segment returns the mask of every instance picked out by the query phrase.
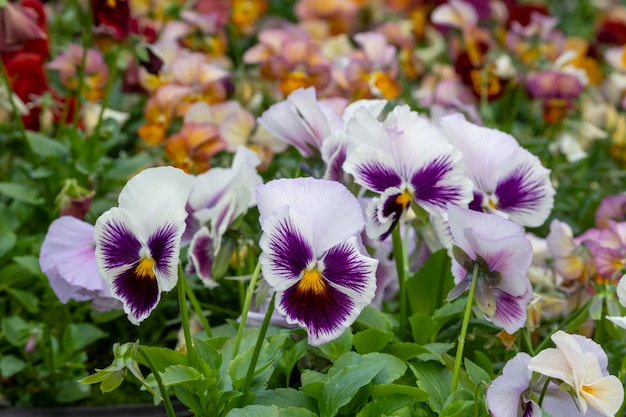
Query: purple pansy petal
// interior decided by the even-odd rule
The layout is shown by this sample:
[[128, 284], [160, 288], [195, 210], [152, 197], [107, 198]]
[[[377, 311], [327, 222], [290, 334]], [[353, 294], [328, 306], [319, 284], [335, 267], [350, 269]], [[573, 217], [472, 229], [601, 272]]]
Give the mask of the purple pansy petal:
[[125, 270], [130, 268], [139, 260], [139, 253], [142, 247], [141, 243], [135, 234], [129, 217], [125, 210], [114, 207], [99, 217], [96, 223], [94, 231], [94, 238], [96, 242], [96, 257], [100, 271], [104, 278], [110, 283], [116, 271], [121, 268]]
[[363, 255], [357, 243], [356, 237], [351, 237], [346, 241], [336, 246], [329, 249], [323, 256], [322, 261], [324, 266], [323, 271], [323, 275], [328, 281], [336, 286], [348, 289], [358, 295], [360, 301], [354, 303], [364, 306], [369, 304], [374, 296], [376, 289], [376, 272], [378, 260]]
[[414, 190], [414, 197], [417, 203], [425, 209], [431, 214], [444, 218], [447, 216], [445, 208], [447, 204], [462, 205], [469, 203], [470, 195], [473, 186], [467, 178], [459, 173], [463, 171], [455, 170], [455, 162], [450, 155], [444, 155], [437, 158], [426, 164], [413, 173], [410, 179], [410, 182]]
[[343, 167], [347, 154], [347, 142], [341, 142], [342, 133], [338, 133], [330, 136], [324, 141], [324, 145], [322, 148], [322, 158], [327, 166], [324, 175], [324, 179], [338, 181], [342, 180], [344, 172]]
[[366, 160], [372, 153], [370, 148], [361, 147], [351, 154], [350, 160], [346, 160], [343, 166], [344, 170], [355, 177], [355, 181], [370, 190], [380, 192], [384, 192], [387, 188], [394, 187], [399, 187], [402, 183], [402, 177], [397, 173], [392, 161], [387, 158], [383, 155], [376, 155], [379, 160]]
[[489, 410], [493, 417], [518, 417], [520, 408], [523, 402], [523, 393], [529, 389], [532, 373], [527, 367], [528, 362], [531, 358], [527, 353], [521, 352], [507, 362], [504, 367], [501, 375], [493, 381], [487, 391], [486, 397]]
[[112, 280], [112, 293], [123, 302], [125, 311], [130, 322], [137, 325], [148, 316], [158, 303], [160, 296], [159, 286], [157, 280], [151, 277], [137, 277], [134, 268], [119, 272]]
[[147, 241], [147, 246], [153, 259], [155, 260], [155, 275], [161, 291], [169, 291], [177, 284], [178, 274], [177, 270], [179, 261], [180, 238], [184, 229], [184, 220], [177, 223], [166, 223], [156, 229], [149, 237]]
[[401, 193], [399, 188], [392, 187], [388, 189], [378, 198], [373, 198], [366, 210], [366, 214], [368, 222], [366, 226], [366, 231], [368, 238], [383, 241], [389, 236], [400, 219], [405, 208], [395, 200]]
[[210, 235], [207, 227], [202, 227], [199, 231], [195, 233], [191, 241], [188, 253], [189, 262], [193, 265], [193, 269], [205, 286], [209, 288], [214, 288], [218, 286], [218, 283], [213, 280], [212, 273], [212, 268], [215, 255], [214, 248], [214, 242]]
[[496, 313], [491, 317], [487, 317], [496, 325], [504, 329], [507, 333], [512, 334], [524, 326], [527, 318], [527, 307], [532, 295], [532, 288], [529, 280], [526, 278], [527, 290], [520, 296], [513, 296], [502, 291], [496, 288], [491, 288], [496, 298]]
[[[165, 167], [149, 168], [144, 170], [129, 180], [125, 187], [121, 191], [118, 199], [120, 208], [126, 210], [135, 225], [137, 234], [143, 234], [142, 227], [149, 218], [148, 213], [157, 213], [168, 210], [184, 210], [192, 186], [193, 178], [180, 169], [164, 166]], [[158, 187], [158, 191], [154, 188]]]
[[299, 178], [295, 179], [278, 179], [257, 187], [257, 200], [262, 228], [265, 230], [264, 224], [267, 217], [282, 207], [289, 205], [292, 218], [297, 213], [314, 225], [311, 234], [315, 253], [320, 254], [351, 236], [360, 232], [365, 224], [365, 220], [358, 202], [345, 186], [337, 182], [310, 178]]
[[277, 291], [281, 291], [291, 286], [297, 281], [304, 270], [315, 264], [316, 259], [313, 246], [311, 242], [312, 225], [305, 219], [299, 219], [298, 224], [292, 219], [288, 208], [283, 208], [277, 212], [263, 224], [264, 233], [259, 242], [262, 252], [260, 259], [264, 279]]
[[511, 220], [526, 226], [536, 227], [541, 225], [548, 217], [553, 207], [555, 190], [552, 186], [549, 175], [550, 171], [542, 166], [540, 160], [525, 149], [521, 148], [513, 155], [504, 161], [493, 195], [497, 198], [497, 209], [508, 214]]
[[473, 229], [466, 229], [465, 234], [466, 239], [477, 253], [487, 262], [490, 271], [499, 272], [501, 276], [501, 281], [495, 286], [499, 289], [513, 296], [521, 296], [526, 290], [527, 272], [532, 262], [532, 246], [529, 240], [524, 237], [514, 236], [493, 240], [488, 240], [477, 238]]
[[322, 344], [335, 339], [354, 321], [353, 316], [355, 309], [354, 300], [348, 295], [326, 283], [323, 294], [310, 291], [303, 291], [296, 284], [283, 292], [278, 293], [277, 308], [280, 313], [285, 315], [288, 323], [292, 324], [296, 323], [301, 326], [306, 328], [309, 336], [309, 344], [315, 346]]

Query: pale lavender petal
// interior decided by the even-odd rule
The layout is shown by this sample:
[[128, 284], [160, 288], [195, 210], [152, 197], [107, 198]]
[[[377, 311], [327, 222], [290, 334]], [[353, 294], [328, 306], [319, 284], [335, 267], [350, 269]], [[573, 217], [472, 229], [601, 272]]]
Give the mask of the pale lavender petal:
[[39, 261], [42, 272], [48, 277], [51, 287], [61, 302], [65, 303], [71, 298], [81, 301], [92, 299], [97, 296], [105, 297], [110, 296], [107, 284], [98, 271], [96, 261], [93, 236], [94, 226], [70, 216], [64, 216], [54, 220], [49, 227], [41, 247]]
[[315, 253], [321, 254], [329, 248], [360, 232], [363, 228], [365, 221], [360, 205], [354, 196], [340, 183], [333, 181], [310, 178], [297, 178], [295, 179], [282, 179], [270, 181], [266, 184], [260, 184], [257, 188], [257, 200], [260, 216], [260, 221], [263, 229], [265, 220], [281, 207], [289, 206], [292, 217], [298, 214], [314, 225], [311, 241], [314, 245]]
[[[518, 417], [520, 409], [524, 403], [523, 398], [525, 393], [530, 387], [532, 373], [526, 366], [531, 357], [526, 353], [521, 352], [507, 362], [504, 367], [501, 375], [494, 380], [487, 390], [486, 398], [489, 410], [493, 417]], [[531, 410], [534, 410], [534, 406]]]
[[504, 329], [507, 333], [512, 334], [524, 327], [527, 317], [527, 308], [532, 296], [532, 288], [529, 280], [526, 277], [527, 288], [526, 292], [519, 296], [513, 296], [502, 291], [496, 288], [492, 288], [496, 301], [496, 311], [493, 317], [487, 317], [496, 325]]
[[465, 239], [469, 242], [475, 253], [481, 256], [487, 262], [490, 272], [498, 272], [501, 276], [501, 281], [495, 286], [499, 289], [513, 296], [521, 296], [526, 290], [527, 273], [532, 261], [532, 246], [529, 240], [523, 236], [514, 236], [502, 238], [495, 240], [480, 239], [474, 229], [466, 229], [465, 234]]

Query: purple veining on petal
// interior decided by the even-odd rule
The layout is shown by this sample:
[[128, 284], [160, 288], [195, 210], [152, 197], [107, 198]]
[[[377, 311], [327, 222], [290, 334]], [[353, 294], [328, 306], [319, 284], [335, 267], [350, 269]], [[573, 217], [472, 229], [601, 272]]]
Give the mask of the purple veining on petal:
[[120, 267], [129, 266], [137, 262], [142, 245], [133, 233], [124, 224], [114, 219], [102, 225], [103, 232], [99, 244], [103, 258], [105, 268], [111, 270]]
[[399, 187], [402, 183], [402, 178], [390, 168], [374, 162], [372, 163], [367, 163], [357, 167], [358, 174], [365, 182], [365, 186], [377, 192], [383, 192], [387, 189], [393, 187]]
[[368, 275], [373, 274], [371, 264], [367, 263], [365, 257], [352, 246], [344, 242], [329, 249], [324, 256], [323, 260], [324, 264], [324, 277], [329, 281], [341, 286], [349, 288], [357, 292], [363, 292], [367, 284]]
[[135, 273], [135, 268], [131, 268], [123, 272], [115, 277], [112, 282], [113, 292], [119, 296], [124, 302], [131, 316], [137, 319], [149, 313], [156, 305], [159, 299], [159, 289], [156, 279], [149, 277], [137, 277]]
[[543, 188], [543, 183], [539, 178], [534, 179], [531, 177], [532, 171], [532, 167], [528, 165], [520, 165], [506, 177], [499, 181], [494, 192], [498, 199], [498, 209], [506, 212], [515, 210], [526, 211], [531, 211], [537, 208], [540, 204], [539, 200], [543, 199], [546, 195], [545, 191]]
[[297, 278], [301, 272], [305, 270], [309, 263], [314, 259], [314, 255], [312, 247], [303, 238], [289, 219], [286, 219], [277, 225], [274, 231], [269, 237], [269, 250], [268, 257], [271, 267], [275, 273], [289, 279]]
[[526, 307], [528, 303], [524, 301], [526, 294], [518, 297], [513, 296], [494, 288], [493, 291], [496, 298], [496, 311], [493, 317], [491, 318], [495, 324], [505, 329], [507, 332], [512, 334], [524, 325], [527, 316]]
[[193, 259], [194, 271], [202, 280], [212, 280], [212, 268], [214, 259], [213, 248], [213, 241], [210, 236], [207, 234], [197, 236], [193, 242], [189, 250], [189, 256]]
[[343, 144], [335, 151], [332, 157], [329, 165], [326, 170], [325, 179], [337, 181], [341, 181], [343, 174], [343, 165], [346, 159], [346, 146], [347, 145]]
[[482, 203], [484, 198], [484, 194], [481, 191], [475, 190], [473, 192], [473, 199], [469, 204], [468, 208], [471, 210], [476, 211], [483, 211]]
[[327, 284], [323, 293], [317, 293], [313, 291], [309, 291], [305, 292], [299, 289], [298, 284], [286, 289], [280, 302], [288, 318], [295, 320], [305, 325], [310, 335], [317, 339], [322, 334], [329, 334], [338, 330], [350, 315], [355, 305], [348, 295], [342, 293]]
[[449, 203], [455, 204], [462, 196], [462, 187], [459, 185], [443, 185], [439, 184], [444, 178], [453, 168], [452, 162], [448, 156], [442, 156], [432, 161], [432, 162], [416, 171], [410, 179], [415, 191], [414, 195], [417, 202], [423, 201], [440, 207], [444, 207]]
[[[166, 275], [171, 270], [172, 264], [178, 263], [175, 257], [179, 255], [175, 253], [176, 245], [176, 240], [180, 235], [180, 231], [177, 225], [173, 224], [166, 224], [155, 231], [148, 239], [147, 243], [151, 254], [156, 263], [155, 266], [158, 271]], [[170, 278], [165, 275], [164, 278]]]

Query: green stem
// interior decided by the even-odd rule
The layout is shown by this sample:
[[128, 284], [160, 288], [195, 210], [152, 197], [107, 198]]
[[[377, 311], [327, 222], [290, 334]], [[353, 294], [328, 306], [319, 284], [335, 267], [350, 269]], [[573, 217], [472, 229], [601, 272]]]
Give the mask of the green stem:
[[530, 332], [530, 327], [526, 326], [522, 333], [528, 352], [531, 356], [535, 356], [535, 351], [533, 346], [532, 343]]
[[16, 122], [24, 143], [27, 141], [27, 136], [25, 128], [20, 114], [16, 104], [14, 100], [12, 87], [4, 62], [0, 60], [1, 75], [6, 88], [8, 99], [10, 103], [11, 107], [12, 113]]
[[461, 362], [462, 362], [466, 335], [471, 313], [471, 311], [474, 299], [474, 294], [477, 278], [479, 267], [478, 263], [475, 262], [472, 274], [472, 279], [468, 295], [461, 331], [459, 338], [453, 372], [451, 388], [451, 393], [455, 391], [457, 387], [460, 373]]
[[179, 264], [178, 271], [178, 282], [177, 286], [178, 290], [178, 298], [181, 317], [181, 323], [183, 330], [186, 346], [189, 364], [192, 368], [196, 363], [196, 354], [191, 335], [185, 292], [185, 276], [184, 276], [181, 263]]
[[266, 313], [260, 329], [255, 347], [241, 391], [244, 395], [241, 397], [240, 406], [245, 406], [244, 402], [246, 398], [251, 385], [253, 376], [260, 353], [274, 309], [275, 299], [276, 293], [273, 293]]
[[150, 368], [154, 376], [160, 391], [161, 395], [168, 417], [176, 417], [174, 409], [168, 394], [166, 388], [163, 383], [160, 375], [157, 369], [147, 353], [145, 353], [143, 348], [139, 345], [138, 351], [142, 356]]
[[241, 343], [243, 337], [243, 333], [246, 325], [247, 317], [252, 298], [261, 267], [260, 263], [258, 261], [250, 281], [246, 294], [240, 320], [237, 336], [233, 353], [233, 358], [238, 355]]
[[187, 281], [183, 279], [185, 290], [187, 297], [191, 303], [203, 326], [206, 334], [209, 339], [213, 337], [211, 329], [209, 324], [196, 297], [193, 291], [187, 282]]
[[547, 378], [542, 389], [538, 402], [538, 406], [541, 407], [546, 393], [549, 385], [551, 381], [551, 378]]
[[406, 331], [407, 315], [407, 300], [405, 276], [406, 271], [404, 261], [405, 258], [399, 224], [398, 223], [392, 232], [393, 254], [396, 266], [399, 284], [399, 337], [401, 341], [404, 341]]

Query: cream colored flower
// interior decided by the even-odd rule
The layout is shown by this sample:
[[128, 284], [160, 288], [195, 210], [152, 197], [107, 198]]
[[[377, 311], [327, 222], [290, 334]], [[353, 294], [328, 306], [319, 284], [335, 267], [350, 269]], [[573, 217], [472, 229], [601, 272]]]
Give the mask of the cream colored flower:
[[620, 381], [617, 377], [607, 374], [607, 356], [598, 344], [587, 338], [571, 335], [563, 331], [558, 331], [551, 337], [557, 347], [543, 350], [528, 362], [528, 369], [546, 376], [560, 380], [571, 387], [573, 394], [577, 397], [579, 409], [586, 415], [589, 405], [604, 416], [613, 417], [620, 407], [624, 398], [624, 390]]

